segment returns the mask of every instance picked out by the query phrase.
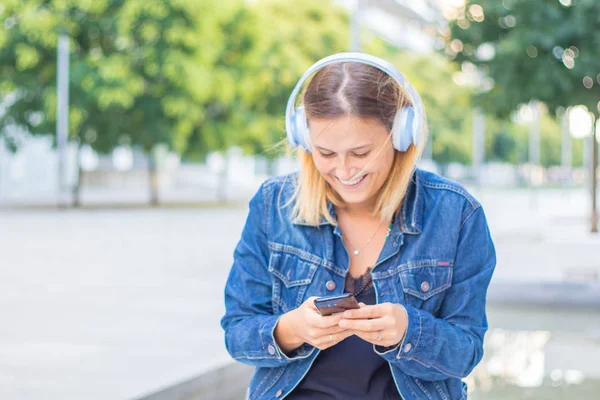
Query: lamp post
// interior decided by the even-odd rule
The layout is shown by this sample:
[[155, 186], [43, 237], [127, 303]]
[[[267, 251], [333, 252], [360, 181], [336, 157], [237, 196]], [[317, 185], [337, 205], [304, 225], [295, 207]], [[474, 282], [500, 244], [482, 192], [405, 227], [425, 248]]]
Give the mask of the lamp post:
[[57, 51], [57, 98], [56, 131], [58, 166], [57, 197], [57, 204], [58, 208], [66, 207], [63, 199], [65, 184], [65, 154], [68, 137], [69, 88], [69, 36], [64, 32], [59, 33]]
[[360, 18], [360, 14], [362, 6], [362, 0], [354, 0], [352, 11], [350, 17], [350, 50], [354, 52], [361, 52], [361, 44], [360, 31], [361, 27]]
[[561, 180], [563, 188], [571, 185], [572, 179], [572, 137], [569, 131], [569, 115], [570, 109], [566, 108], [560, 112], [561, 140], [561, 158], [562, 174]]

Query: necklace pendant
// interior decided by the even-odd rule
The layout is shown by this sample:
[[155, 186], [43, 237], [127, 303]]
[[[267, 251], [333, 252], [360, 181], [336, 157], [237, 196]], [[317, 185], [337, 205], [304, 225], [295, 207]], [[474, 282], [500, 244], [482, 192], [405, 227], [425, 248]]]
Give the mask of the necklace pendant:
[[356, 257], [357, 256], [359, 255], [359, 250], [354, 250], [353, 253]]

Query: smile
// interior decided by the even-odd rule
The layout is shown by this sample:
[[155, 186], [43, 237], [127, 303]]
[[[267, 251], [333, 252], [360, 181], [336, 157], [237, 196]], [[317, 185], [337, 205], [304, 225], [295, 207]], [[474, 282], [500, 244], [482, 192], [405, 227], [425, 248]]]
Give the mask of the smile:
[[365, 174], [360, 177], [350, 181], [346, 181], [339, 178], [338, 179], [341, 183], [347, 186], [352, 186], [356, 185], [362, 181], [367, 175], [368, 174]]

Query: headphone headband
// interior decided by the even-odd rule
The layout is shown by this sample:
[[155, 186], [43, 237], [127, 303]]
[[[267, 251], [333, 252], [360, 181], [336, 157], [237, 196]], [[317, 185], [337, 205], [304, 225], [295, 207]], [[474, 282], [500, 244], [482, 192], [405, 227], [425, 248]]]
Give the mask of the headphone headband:
[[[293, 89], [286, 106], [286, 130], [290, 144], [294, 147], [301, 144], [306, 151], [310, 152], [309, 146], [308, 129], [305, 125], [306, 119], [303, 106], [296, 108], [297, 97], [304, 83], [317, 71], [331, 64], [345, 62], [355, 62], [372, 66], [384, 72], [394, 79], [406, 93], [413, 106], [410, 115], [403, 115], [399, 119], [400, 110], [398, 111], [396, 120], [400, 119], [409, 124], [410, 136], [408, 141], [401, 135], [396, 135], [394, 142], [395, 147], [402, 151], [406, 150], [411, 142], [417, 144], [419, 134], [421, 129], [424, 112], [420, 96], [404, 76], [390, 63], [382, 59], [368, 54], [355, 52], [346, 52], [332, 55], [319, 60], [306, 71]], [[297, 121], [300, 117], [304, 121]]]

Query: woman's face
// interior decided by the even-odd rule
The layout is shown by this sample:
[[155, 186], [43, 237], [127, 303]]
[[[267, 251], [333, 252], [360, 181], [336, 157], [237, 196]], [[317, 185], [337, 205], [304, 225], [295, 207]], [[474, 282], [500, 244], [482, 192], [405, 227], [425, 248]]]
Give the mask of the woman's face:
[[324, 178], [349, 206], [372, 207], [377, 194], [383, 184], [391, 169], [394, 157], [394, 150], [391, 140], [388, 140], [389, 131], [383, 124], [374, 119], [365, 119], [353, 116], [346, 116], [331, 120], [309, 120], [309, 124], [313, 148], [312, 157], [317, 168]]

